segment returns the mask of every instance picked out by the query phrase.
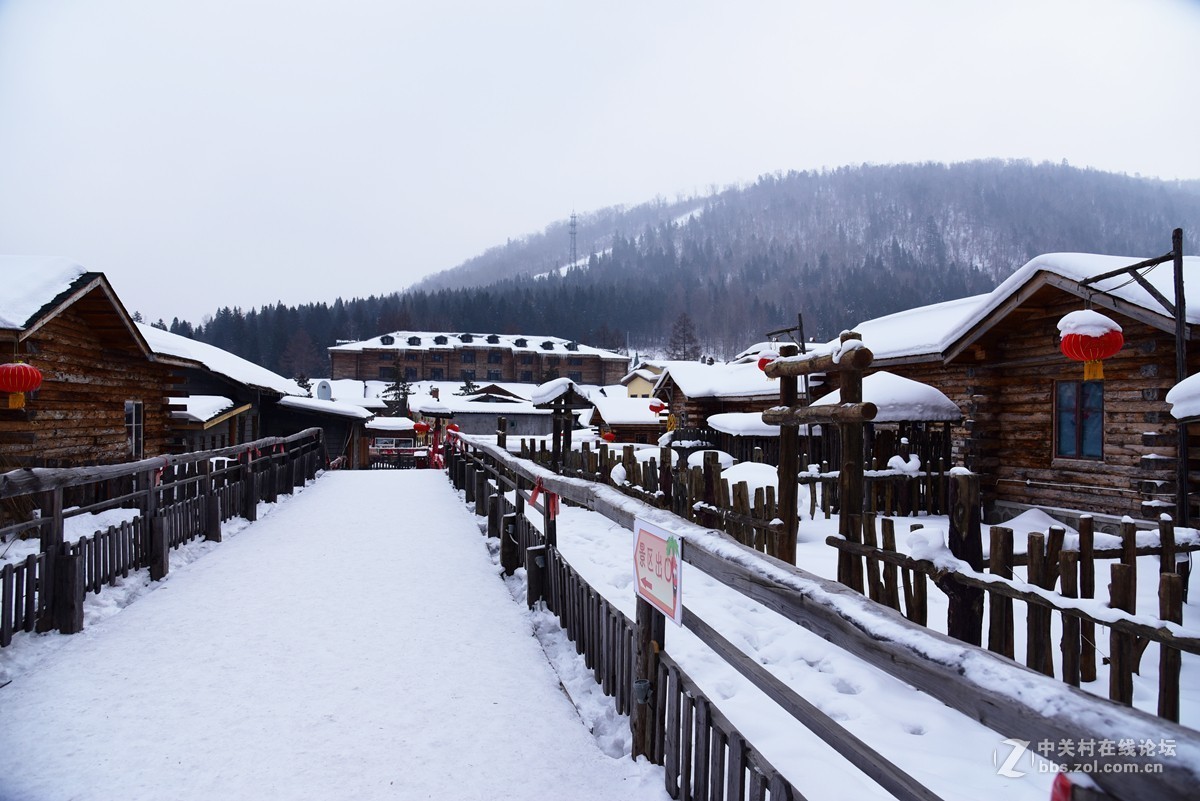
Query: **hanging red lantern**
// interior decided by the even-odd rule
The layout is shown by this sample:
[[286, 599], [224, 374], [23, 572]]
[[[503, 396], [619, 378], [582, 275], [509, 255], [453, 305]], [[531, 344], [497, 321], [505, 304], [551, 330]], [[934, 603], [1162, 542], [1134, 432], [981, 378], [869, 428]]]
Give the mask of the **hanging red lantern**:
[[649, 410], [655, 414], [659, 414], [667, 408], [666, 404], [659, 400], [650, 401]]
[[1058, 322], [1058, 329], [1061, 333], [1060, 351], [1070, 359], [1084, 362], [1084, 381], [1104, 380], [1102, 360], [1114, 356], [1122, 348], [1124, 341], [1121, 327], [1111, 319], [1095, 311], [1083, 310], [1067, 314]]
[[456, 423], [451, 423], [446, 426], [446, 430], [449, 432], [457, 433], [460, 431], [460, 427]]
[[758, 369], [765, 371], [767, 365], [779, 357], [779, 355], [776, 351], [770, 350], [760, 351], [757, 363]]
[[615, 441], [616, 437], [615, 433], [611, 431], [607, 431], [601, 434], [601, 438], [607, 442], [611, 443]]
[[414, 424], [414, 429], [419, 435], [424, 435], [431, 429], [428, 423], [422, 421]]
[[8, 402], [8, 409], [19, 409], [24, 407], [25, 403], [24, 393], [33, 391], [40, 387], [43, 378], [41, 373], [37, 368], [23, 362], [0, 364], [0, 392], [9, 393]]

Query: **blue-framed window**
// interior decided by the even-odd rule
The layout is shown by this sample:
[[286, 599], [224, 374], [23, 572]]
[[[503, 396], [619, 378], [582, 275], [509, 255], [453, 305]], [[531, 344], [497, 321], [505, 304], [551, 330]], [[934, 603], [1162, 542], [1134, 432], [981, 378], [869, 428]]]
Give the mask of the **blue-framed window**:
[[1085, 459], [1103, 459], [1103, 424], [1104, 412], [1103, 393], [1104, 381], [1058, 381], [1055, 387], [1055, 457]]

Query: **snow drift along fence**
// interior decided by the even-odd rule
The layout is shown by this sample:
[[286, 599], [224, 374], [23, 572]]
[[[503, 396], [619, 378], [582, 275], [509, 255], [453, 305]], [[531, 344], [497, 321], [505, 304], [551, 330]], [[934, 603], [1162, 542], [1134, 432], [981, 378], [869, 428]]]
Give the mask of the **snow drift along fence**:
[[[82, 629], [82, 602], [86, 592], [98, 593], [135, 570], [149, 568], [152, 580], [162, 578], [169, 569], [169, 551], [201, 536], [220, 541], [221, 523], [239, 515], [253, 521], [259, 500], [273, 502], [281, 494], [313, 477], [326, 460], [321, 428], [313, 428], [285, 438], [268, 438], [218, 450], [158, 457], [125, 464], [78, 468], [22, 469], [0, 475], [0, 499], [11, 518], [14, 510], [36, 510], [35, 516], [0, 527], [0, 543], [37, 536], [41, 552], [0, 568], [0, 647], [9, 646], [14, 632], [58, 630], [70, 634]], [[68, 542], [63, 539], [67, 520], [111, 509], [129, 509], [133, 518]]]
[[[879, 669], [998, 732], [998, 739], [1015, 738], [1033, 743], [1103, 741], [1119, 731], [1122, 737], [1166, 739], [1178, 746], [1178, 757], [1155, 760], [1152, 755], [1098, 754], [1092, 780], [1114, 799], [1141, 801], [1192, 797], [1200, 775], [1200, 735], [1175, 723], [1081, 691], [983, 649], [914, 624], [847, 587], [753, 551], [721, 533], [678, 518], [666, 526], [683, 537], [683, 561]], [[489, 513], [489, 531], [501, 541], [501, 564], [510, 572], [524, 555], [531, 601], [540, 596], [561, 607], [562, 599], [545, 591], [547, 554], [556, 550], [557, 521], [546, 515], [546, 504], [532, 506], [527, 488], [537, 481], [543, 488], [632, 530], [637, 516], [648, 516], [664, 524], [664, 512], [589, 481], [557, 475], [481, 441], [468, 443], [468, 453], [452, 453], [447, 465], [451, 479], [475, 501], [477, 513]], [[634, 704], [635, 751], [667, 763], [668, 789], [676, 799], [802, 798], [794, 787], [777, 784], [774, 770], [725, 724], [713, 705], [693, 704], [690, 722], [671, 711], [672, 687], [690, 687], [683, 677], [672, 685], [670, 654], [653, 657], [651, 671], [642, 673], [644, 627], [634, 624], [634, 681], [643, 675], [653, 680], [646, 704]], [[755, 660], [738, 650], [685, 607], [683, 624], [791, 714], [897, 798], [930, 800], [935, 796], [769, 674]], [[588, 632], [590, 613], [582, 615], [582, 651], [591, 666], [614, 639]], [[531, 508], [545, 516], [542, 540], [516, 524]], [[569, 603], [591, 609], [599, 602], [575, 593]], [[639, 736], [638, 721], [648, 719], [649, 746]], [[500, 500], [502, 493], [514, 491], [515, 503]], [[678, 724], [678, 751], [671, 740]]]

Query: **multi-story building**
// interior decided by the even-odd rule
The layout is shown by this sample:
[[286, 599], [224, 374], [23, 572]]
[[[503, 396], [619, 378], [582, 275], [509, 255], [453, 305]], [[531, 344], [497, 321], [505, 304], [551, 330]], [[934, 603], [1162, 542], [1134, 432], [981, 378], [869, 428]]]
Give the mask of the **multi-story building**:
[[608, 385], [618, 383], [627, 372], [628, 360], [625, 356], [560, 338], [497, 334], [418, 332], [400, 331], [361, 341], [341, 343], [330, 348], [332, 379], [433, 381], [511, 382], [538, 384], [565, 376], [579, 384]]

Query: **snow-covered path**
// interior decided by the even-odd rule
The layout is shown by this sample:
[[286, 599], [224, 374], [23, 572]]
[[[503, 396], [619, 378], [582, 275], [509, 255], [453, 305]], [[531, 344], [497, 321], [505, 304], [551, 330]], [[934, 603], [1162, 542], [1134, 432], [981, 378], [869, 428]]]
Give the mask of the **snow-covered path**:
[[498, 578], [475, 521], [439, 470], [330, 473], [191, 564], [173, 570], [165, 581], [122, 611], [74, 636], [0, 691], [0, 798], [6, 801], [185, 799], [522, 799], [560, 795], [574, 799], [665, 799], [660, 768], [603, 755], [564, 694], [532, 632], [529, 617]]

